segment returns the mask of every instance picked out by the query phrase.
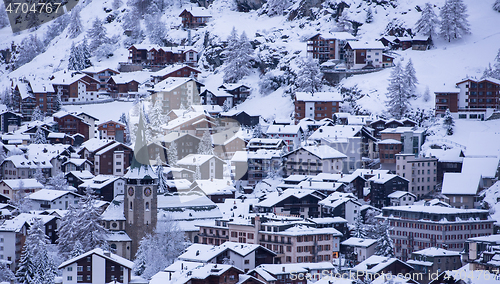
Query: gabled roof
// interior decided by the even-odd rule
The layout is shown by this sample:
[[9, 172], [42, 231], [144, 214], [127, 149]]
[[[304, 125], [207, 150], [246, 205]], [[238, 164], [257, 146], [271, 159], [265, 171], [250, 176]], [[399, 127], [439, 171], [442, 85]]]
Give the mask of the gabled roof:
[[415, 254], [427, 256], [433, 256], [431, 257], [438, 256], [460, 256], [460, 252], [447, 250], [441, 248], [431, 247], [426, 249], [412, 252]]
[[293, 135], [297, 135], [299, 134], [301, 130], [299, 125], [270, 125], [266, 133], [268, 135], [276, 135], [274, 134], [281, 135], [287, 135], [291, 134]]
[[131, 150], [133, 150], [130, 147], [122, 143], [115, 141], [113, 141], [115, 142], [101, 149], [94, 154], [96, 155], [100, 155], [104, 154], [109, 151], [119, 146], [124, 146], [122, 147], [127, 148]]
[[115, 140], [107, 140], [96, 138], [92, 138], [88, 140], [82, 143], [82, 144], [80, 147], [80, 152], [84, 149], [88, 150], [90, 152], [94, 152], [106, 146], [115, 142]]
[[383, 49], [387, 48], [383, 45], [383, 43], [379, 41], [370, 41], [372, 42], [364, 41], [366, 42], [360, 41], [350, 41], [346, 43], [346, 47], [348, 45], [353, 49]]
[[413, 194], [409, 192], [405, 191], [396, 191], [388, 195], [389, 198], [400, 198], [404, 196], [405, 195], [410, 195], [414, 197], [416, 200], [416, 196]]
[[220, 161], [225, 164], [225, 162], [216, 156], [214, 155], [208, 155], [194, 154], [190, 154], [185, 157], [177, 162], [178, 165], [183, 165], [200, 166], [208, 161], [212, 158], [218, 159]]
[[202, 72], [190, 66], [183, 64], [174, 64], [166, 67], [155, 72], [151, 73], [151, 76], [156, 77], [162, 77], [174, 72], [175, 72], [183, 68], [187, 68], [192, 69], [192, 71], [197, 73], [201, 73]]
[[362, 247], [369, 247], [377, 243], [377, 240], [375, 239], [365, 239], [353, 237], [350, 238], [342, 242], [341, 245], [351, 246]]
[[31, 88], [33, 93], [53, 93], [55, 92], [53, 86], [50, 82], [38, 79], [36, 80], [31, 80], [29, 84], [30, 84]]
[[65, 174], [66, 175], [71, 174], [80, 179], [81, 180], [91, 179], [95, 176], [89, 171], [87, 170], [81, 170], [83, 171], [71, 171]]
[[463, 160], [462, 173], [466, 175], [476, 174], [480, 174], [484, 178], [490, 178], [492, 179], [496, 177], [499, 166], [499, 157], [469, 158], [466, 156]]
[[316, 190], [300, 189], [292, 188], [286, 190], [281, 193], [275, 192], [269, 193], [266, 197], [266, 199], [256, 204], [256, 206], [263, 207], [272, 207], [284, 200], [288, 198], [293, 197], [299, 199], [301, 199], [307, 196], [312, 196], [319, 200], [323, 199], [323, 195], [319, 194]]
[[104, 212], [101, 215], [102, 220], [107, 221], [125, 221], [126, 219], [124, 215], [123, 206], [123, 200], [119, 201], [115, 201], [111, 202]]
[[91, 162], [86, 159], [72, 158], [68, 160], [62, 164], [63, 166], [67, 164], [72, 164], [76, 166], [81, 166], [86, 163], [91, 164]]
[[[192, 14], [194, 18], [195, 17], [212, 17], [212, 16], [206, 8], [202, 7], [191, 7], [188, 9], [184, 9], [183, 12], [186, 11]], [[182, 16], [182, 13], [181, 14]]]
[[310, 40], [318, 35], [319, 35], [323, 38], [328, 40], [332, 39], [347, 40], [356, 40], [356, 38], [351, 34], [347, 32], [331, 32], [327, 33], [318, 33], [308, 39]]
[[81, 197], [81, 195], [75, 193], [70, 191], [60, 190], [44, 189], [42, 189], [38, 191], [31, 194], [26, 198], [28, 198], [32, 200], [43, 201], [53, 201], [65, 195], [70, 194], [75, 196], [76, 197]]
[[400, 260], [396, 258], [391, 258], [382, 256], [374, 255], [373, 255], [368, 258], [351, 269], [351, 270], [356, 271], [362, 271], [366, 273], [368, 272], [371, 273], [376, 273], [381, 271], [387, 267], [395, 262], [399, 262], [401, 264], [413, 269], [413, 267]]
[[364, 126], [356, 125], [337, 125], [331, 126], [325, 125], [317, 129], [309, 138], [311, 140], [320, 140], [327, 137], [334, 138], [347, 138], [354, 137], [359, 134], [362, 130]]
[[121, 74], [118, 71], [108, 67], [103, 67], [91, 66], [82, 70], [80, 71], [84, 73], [94, 74], [103, 72], [108, 70], [113, 72], [117, 74]]
[[389, 181], [395, 178], [400, 178], [405, 181], [409, 182], [407, 179], [402, 177], [398, 175], [392, 174], [378, 174], [368, 179], [369, 182], [373, 182], [379, 184], [384, 184]]
[[4, 179], [2, 182], [4, 183], [13, 190], [17, 190], [21, 188], [21, 184], [23, 189], [41, 189], [45, 186], [39, 182], [35, 179]]
[[193, 189], [197, 186], [204, 194], [209, 195], [224, 195], [233, 194], [236, 190], [236, 189], [230, 180], [214, 179], [210, 179], [212, 180], [195, 180], [191, 187]]
[[152, 91], [157, 92], [169, 92], [183, 85], [188, 82], [192, 81], [196, 81], [198, 84], [202, 84], [193, 79], [194, 78], [176, 77], [169, 77], [164, 80], [158, 83], [153, 87]]
[[461, 173], [444, 173], [441, 193], [445, 195], [449, 194], [450, 195], [470, 195], [474, 196], [478, 193], [478, 189], [480, 185], [481, 175], [478, 173], [467, 174]]
[[204, 280], [211, 276], [219, 276], [225, 273], [230, 270], [235, 270], [239, 274], [245, 273], [240, 269], [234, 266], [225, 264], [211, 264], [213, 263], [203, 264], [199, 263], [199, 265], [189, 270], [185, 270], [177, 271], [173, 273], [165, 271], [161, 271], [154, 275], [149, 282], [149, 284], [163, 284], [167, 283], [172, 284], [182, 284], [196, 282], [192, 280]]
[[244, 257], [258, 249], [262, 249], [273, 255], [277, 255], [274, 252], [260, 245], [256, 244], [245, 244], [234, 242], [225, 242], [218, 246], [209, 245], [203, 244], [193, 244], [187, 248], [185, 252], [178, 257], [179, 260], [187, 261], [202, 262], [208, 262], [222, 253], [229, 250], [243, 257]]
[[88, 78], [96, 83], [100, 83], [98, 81], [91, 77], [86, 74], [81, 73], [77, 71], [62, 70], [53, 74], [53, 79], [49, 82], [55, 85], [69, 85], [77, 81], [81, 81], [86, 84], [88, 84], [86, 81], [82, 80], [84, 77], [88, 77]]
[[92, 188], [93, 189], [100, 189], [122, 178], [118, 176], [108, 175], [99, 175], [86, 180], [85, 179], [83, 183], [79, 185], [79, 188], [83, 188], [84, 189], [88, 187]]
[[107, 252], [100, 248], [97, 248], [92, 250], [75, 257], [64, 262], [57, 269], [61, 269], [79, 260], [88, 257], [86, 256], [97, 255], [105, 259], [119, 264], [129, 269], [133, 269], [133, 262], [126, 259], [115, 254], [108, 252]]
[[304, 146], [291, 152], [286, 154], [285, 156], [287, 156], [291, 155], [296, 152], [303, 150], [308, 152], [322, 160], [327, 159], [344, 159], [348, 157], [346, 155], [331, 147], [327, 145], [320, 145], [318, 146]]

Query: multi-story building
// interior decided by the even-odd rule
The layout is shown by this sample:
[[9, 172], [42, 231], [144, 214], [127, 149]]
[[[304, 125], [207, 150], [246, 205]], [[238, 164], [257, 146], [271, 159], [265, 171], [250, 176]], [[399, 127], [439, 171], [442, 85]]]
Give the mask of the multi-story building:
[[6, 110], [2, 110], [4, 111], [0, 111], [0, 133], [5, 133], [12, 132], [12, 133], [20, 127], [23, 116], [20, 114], [12, 111]]
[[435, 103], [436, 109], [436, 115], [443, 116], [447, 108], [456, 118], [463, 119], [478, 119], [482, 120], [486, 119], [496, 110], [500, 110], [500, 80], [492, 78], [476, 79], [468, 78], [456, 83], [456, 88], [451, 88], [435, 91], [436, 99]]
[[242, 84], [237, 84], [225, 83], [218, 87], [219, 92], [220, 91], [224, 91], [232, 95], [232, 103], [231, 107], [240, 104], [246, 100], [246, 99], [250, 94], [250, 87], [247, 86]]
[[97, 100], [99, 97], [98, 90], [99, 92], [99, 81], [85, 74], [75, 71], [71, 71], [63, 70], [53, 74], [52, 78], [50, 82], [52, 84], [55, 91], [57, 95], [61, 97], [61, 102], [89, 102]]
[[324, 199], [325, 195], [317, 191], [297, 188], [286, 189], [283, 193], [273, 192], [268, 194], [266, 199], [256, 204], [255, 205], [255, 211], [262, 213], [274, 213], [285, 214], [294, 216], [309, 217], [319, 217], [320, 212], [318, 202]]
[[191, 46], [163, 47], [157, 45], [135, 44], [128, 48], [129, 52], [128, 62], [134, 64], [142, 64], [152, 66], [163, 66], [169, 64], [180, 63], [184, 63], [191, 66], [196, 65], [198, 58], [198, 52]]
[[462, 267], [462, 264], [460, 252], [455, 251], [451, 251], [440, 248], [432, 247], [422, 250], [413, 252], [411, 255], [411, 259], [406, 262], [414, 267], [414, 272], [418, 272], [422, 274], [422, 280], [418, 283], [428, 283], [433, 279], [428, 276], [431, 275], [437, 275], [443, 271], [450, 271], [458, 269]]
[[59, 132], [61, 132], [70, 135], [80, 134], [84, 136], [84, 141], [88, 140], [90, 136], [91, 125], [84, 120], [83, 118], [78, 116], [74, 114], [63, 111], [58, 112], [53, 114], [54, 121], [57, 122]]
[[180, 109], [182, 106], [187, 107], [193, 105], [200, 105], [201, 103], [199, 93], [200, 95], [200, 89], [203, 85], [192, 78], [176, 77], [170, 77], [155, 85], [153, 89], [152, 88], [151, 102], [155, 103], [157, 99], [162, 100], [163, 108], [163, 114], [167, 114], [173, 109]]
[[94, 158], [94, 175], [104, 174], [109, 175], [123, 176], [126, 170], [131, 164], [132, 160], [133, 150], [128, 146], [119, 142], [115, 141], [107, 146], [102, 148], [95, 153]]
[[100, 92], [109, 92], [108, 85], [108, 81], [111, 77], [112, 76], [120, 74], [121, 73], [117, 71], [110, 68], [102, 67], [98, 67], [92, 66], [85, 69], [81, 70], [82, 73], [86, 74], [99, 82], [99, 84], [98, 88]]
[[408, 180], [409, 182], [408, 188], [410, 192], [414, 194], [419, 198], [431, 192], [436, 190], [437, 180], [437, 165], [438, 161], [437, 158], [417, 157], [413, 154], [396, 154], [396, 174]]
[[223, 165], [226, 163], [214, 155], [189, 154], [185, 157], [177, 162], [178, 166], [195, 172], [199, 171], [201, 179], [205, 180], [214, 179], [223, 179]]
[[347, 32], [337, 32], [333, 33], [319, 33], [308, 39], [307, 44], [307, 55], [314, 59], [318, 59], [320, 63], [322, 63], [330, 59], [345, 60], [345, 52], [344, 47], [347, 41], [354, 41], [356, 40], [354, 36]]
[[287, 151], [291, 151], [299, 147], [300, 147], [300, 142], [302, 138], [303, 134], [303, 130], [297, 125], [277, 125], [275, 124], [270, 126], [267, 130], [266, 135], [269, 138], [277, 138], [283, 140], [287, 146]]
[[403, 260], [407, 260], [413, 251], [431, 247], [438, 247], [460, 252], [464, 249], [464, 241], [471, 237], [486, 236], [493, 234], [493, 226], [494, 220], [490, 218], [487, 210], [471, 209], [461, 209], [438, 206], [410, 205], [412, 206], [400, 206], [384, 207], [381, 215], [375, 217], [380, 220], [388, 219], [393, 230], [390, 233], [395, 245], [395, 255]]
[[280, 151], [276, 150], [268, 150], [260, 149], [254, 152], [236, 151], [230, 162], [234, 168], [234, 178], [240, 180], [247, 180], [249, 185], [253, 186], [261, 180], [266, 178], [273, 173], [277, 173], [280, 171], [281, 159]]
[[295, 97], [295, 117], [296, 123], [300, 120], [304, 118], [311, 118], [315, 120], [320, 120], [326, 118], [333, 119], [335, 113], [340, 112], [340, 104], [343, 100], [341, 94], [337, 92], [317, 92], [312, 94], [305, 92], [296, 92]]
[[44, 81], [39, 79], [32, 78], [31, 81], [25, 79], [17, 83], [14, 88], [12, 93], [13, 97], [12, 99], [13, 109], [21, 114], [24, 121], [29, 121], [34, 110], [37, 107], [43, 112], [51, 116], [56, 110], [56, 92], [51, 82]]
[[385, 67], [382, 63], [382, 56], [385, 46], [379, 41], [368, 42], [356, 41], [350, 41], [345, 44], [346, 61], [347, 69], [379, 68]]
[[412, 127], [408, 127], [404, 126], [405, 127], [387, 128], [384, 130], [380, 131], [381, 138], [382, 140], [389, 139], [393, 139], [401, 142], [401, 152], [407, 154], [420, 154], [420, 149], [421, 145], [425, 142], [425, 130]]
[[99, 125], [98, 126], [99, 133], [101, 139], [111, 140], [115, 140], [122, 143], [126, 142], [126, 135], [125, 131], [126, 127], [124, 124], [120, 123], [111, 120], [106, 122]]
[[391, 201], [389, 195], [394, 192], [399, 191], [408, 191], [408, 185], [409, 181], [405, 178], [403, 178], [397, 175], [389, 174], [380, 174], [380, 173], [367, 180], [370, 182], [370, 197], [371, 205], [381, 209], [384, 206], [389, 206]]
[[182, 18], [182, 24], [184, 28], [197, 28], [201, 26], [205, 26], [206, 24], [212, 16], [211, 15], [207, 9], [203, 7], [191, 7], [188, 9], [184, 9], [180, 15], [178, 16]]
[[299, 174], [316, 175], [320, 173], [339, 173], [343, 171], [343, 161], [347, 159], [347, 156], [327, 145], [321, 145], [317, 146], [305, 146], [295, 150], [283, 156], [286, 160], [284, 164], [284, 175]]
[[192, 77], [197, 78], [197, 75], [202, 72], [190, 66], [183, 64], [174, 64], [152, 73], [151, 76], [153, 83], [157, 83], [166, 79], [170, 77]]

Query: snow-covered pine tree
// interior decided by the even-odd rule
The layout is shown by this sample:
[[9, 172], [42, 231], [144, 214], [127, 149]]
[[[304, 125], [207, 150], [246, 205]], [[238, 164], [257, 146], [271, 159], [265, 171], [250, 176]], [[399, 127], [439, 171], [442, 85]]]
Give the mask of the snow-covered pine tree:
[[42, 184], [44, 184], [46, 183], [46, 179], [41, 168], [40, 164], [38, 164], [36, 169], [35, 171], [34, 178], [39, 182]]
[[418, 82], [416, 75], [416, 74], [411, 58], [410, 58], [406, 66], [405, 67], [405, 72], [406, 84], [410, 93], [410, 97], [414, 98], [418, 96], [415, 93], [416, 89], [416, 85]]
[[35, 279], [39, 279], [41, 284], [53, 284], [56, 273], [56, 268], [52, 259], [48, 254], [47, 247], [49, 240], [45, 233], [45, 227], [41, 219], [35, 218], [28, 232], [23, 249], [23, 253], [21, 259], [16, 275], [19, 283], [28, 284], [37, 283]]
[[174, 140], [173, 143], [172, 141], [167, 149], [167, 154], [168, 164], [172, 167], [176, 167], [177, 165], [178, 157], [177, 144]]
[[318, 63], [313, 59], [309, 57], [305, 60], [302, 59], [300, 63], [300, 68], [297, 74], [297, 77], [295, 81], [297, 87], [297, 91], [301, 91], [306, 92], [313, 94], [320, 90], [321, 86], [322, 76]]
[[252, 54], [253, 52], [252, 47], [247, 37], [245, 31], [238, 37], [237, 33], [234, 26], [228, 39], [228, 45], [225, 51], [223, 52], [226, 57], [225, 61], [224, 74], [224, 83], [235, 83], [237, 82], [250, 73]]
[[76, 240], [74, 244], [73, 250], [71, 252], [69, 256], [69, 258], [73, 258], [78, 256], [86, 252], [83, 249], [81, 242], [78, 240]]
[[184, 241], [184, 233], [178, 228], [178, 223], [170, 218], [158, 222], [155, 232], [152, 236], [147, 236], [143, 238], [140, 243], [134, 264], [134, 272], [146, 279], [150, 278], [151, 276], [164, 269], [176, 260], [177, 257], [182, 253], [185, 248]]
[[70, 16], [66, 13], [56, 18], [47, 29], [46, 33], [44, 34], [44, 38], [43, 42], [46, 47], [55, 37], [56, 37], [61, 34], [64, 29], [68, 26], [70, 20]]
[[56, 112], [57, 112], [61, 110], [62, 108], [62, 101], [61, 94], [58, 92], [56, 95], [54, 106], [55, 113]]
[[358, 213], [357, 217], [355, 219], [354, 229], [353, 232], [352, 237], [360, 238], [365, 239], [367, 236], [367, 234], [365, 226], [362, 219], [362, 215]]
[[368, 7], [365, 21], [367, 23], [372, 23], [373, 21], [373, 13], [371, 7]]
[[439, 24], [439, 20], [433, 9], [433, 5], [430, 3], [426, 3], [425, 6], [422, 11], [420, 19], [416, 22], [415, 31], [422, 34], [427, 36], [431, 36], [436, 34], [436, 28], [437, 28]]
[[146, 32], [149, 39], [152, 44], [157, 44], [162, 46], [165, 45], [166, 37], [167, 33], [166, 24], [161, 18], [161, 13], [153, 13], [155, 14], [147, 15], [145, 18]]
[[430, 91], [428, 86], [427, 85], [423, 95], [423, 99], [426, 103], [427, 102], [429, 101], [431, 97], [430, 95]]
[[158, 165], [157, 167], [157, 171], [156, 172], [158, 176], [158, 192], [160, 193], [164, 193], [168, 192], [167, 180], [166, 179], [164, 175], [163, 167], [162, 165]]
[[198, 149], [198, 154], [205, 155], [213, 155], [214, 153], [212, 145], [212, 137], [209, 131], [207, 130], [206, 130], [203, 135], [201, 141], [199, 142]]
[[338, 17], [336, 27], [337, 25], [337, 30], [341, 32], [352, 32], [353, 25], [351, 20], [349, 18], [347, 10], [344, 10], [340, 16]]
[[0, 29], [6, 27], [10, 25], [8, 15], [5, 9], [5, 7], [4, 5], [0, 5]]
[[36, 106], [36, 107], [33, 112], [31, 117], [31, 121], [43, 121], [45, 118], [45, 116], [43, 112], [41, 111], [39, 106]]
[[496, 0], [493, 6], [493, 9], [498, 12], [500, 12], [500, 0]]
[[19, 180], [18, 186], [17, 190], [15, 190], [13, 198], [11, 201], [12, 205], [13, 205], [18, 208], [17, 209], [19, 213], [29, 213], [33, 208], [33, 204], [31, 200], [31, 199], [25, 197], [29, 194], [25, 192], [25, 187], [24, 182], [23, 180]]
[[153, 102], [155, 103], [151, 105], [149, 110], [148, 115], [150, 122], [147, 126], [151, 128], [153, 135], [157, 135], [162, 132], [161, 126], [167, 121], [165, 121], [165, 117], [163, 114], [163, 103], [159, 96], [157, 96], [157, 99]]
[[400, 63], [398, 62], [392, 71], [389, 81], [388, 91], [387, 96], [389, 100], [386, 102], [388, 107], [388, 112], [397, 119], [400, 119], [410, 108], [410, 94], [409, 89], [406, 83], [405, 73], [402, 69]]
[[42, 41], [38, 39], [36, 35], [31, 34], [23, 39], [20, 44], [18, 48], [19, 52], [13, 60], [15, 70], [16, 69], [34, 59], [36, 56], [44, 51], [44, 47]]
[[64, 175], [64, 173], [60, 173], [58, 174], [53, 176], [49, 178], [49, 180], [47, 184], [50, 188], [50, 189], [57, 190], [67, 190], [69, 185]]
[[443, 118], [443, 126], [446, 130], [447, 135], [453, 135], [453, 129], [455, 124], [454, 121], [453, 117], [449, 109], [446, 109], [445, 114]]
[[119, 119], [119, 122], [125, 125], [128, 123], [127, 120], [127, 115], [124, 113], [122, 113]]
[[76, 47], [74, 42], [73, 41], [70, 50], [70, 54], [68, 62], [68, 70], [77, 70], [77, 71], [81, 70], [80, 66], [80, 58], [81, 54], [79, 52], [78, 48]]
[[87, 31], [87, 35], [90, 41], [89, 45], [89, 49], [96, 53], [99, 47], [110, 42], [109, 38], [107, 37], [107, 33], [106, 29], [103, 25], [103, 23], [100, 19], [96, 17], [93, 22], [92, 27], [92, 28]]
[[488, 67], [489, 68], [486, 68], [483, 74], [482, 79], [490, 77], [491, 78], [500, 79], [500, 48], [494, 60], [493, 67], [491, 66], [491, 62]]
[[376, 225], [380, 228], [376, 231], [379, 231], [379, 235], [377, 240], [377, 244], [375, 250], [375, 255], [378, 255], [388, 257], [393, 257], [395, 256], [394, 249], [394, 243], [390, 235], [390, 229], [391, 231], [390, 225], [388, 220], [385, 220]]
[[47, 144], [47, 140], [46, 139], [45, 134], [40, 125], [38, 125], [34, 136], [33, 139], [32, 143], [35, 144]]
[[130, 36], [125, 39], [124, 42], [125, 47], [128, 47], [136, 43], [137, 43], [141, 42], [144, 38], [144, 34], [141, 28], [140, 22], [141, 16], [134, 10], [126, 13], [122, 21], [122, 26], [124, 30], [129, 32]]
[[0, 261], [0, 282], [5, 282], [10, 283], [16, 279], [15, 275], [12, 271], [8, 265], [9, 265], [9, 262], [5, 260], [1, 260], [3, 261]]
[[68, 34], [71, 39], [75, 38], [83, 32], [83, 26], [81, 22], [80, 9], [79, 7], [76, 7], [72, 9], [71, 14], [71, 18], [69, 22], [68, 30]]
[[122, 5], [122, 1], [120, 0], [113, 0], [112, 5], [112, 9], [114, 10], [118, 10], [121, 6]]
[[446, 0], [446, 1], [440, 12], [441, 20], [440, 34], [446, 40], [451, 41], [451, 39], [457, 39], [461, 38], [465, 35], [470, 33], [469, 23], [467, 19], [467, 6], [463, 2], [463, 0]]

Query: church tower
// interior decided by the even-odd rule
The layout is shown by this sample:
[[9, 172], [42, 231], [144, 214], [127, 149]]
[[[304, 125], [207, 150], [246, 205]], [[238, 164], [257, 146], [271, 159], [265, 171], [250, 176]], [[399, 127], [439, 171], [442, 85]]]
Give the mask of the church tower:
[[145, 136], [145, 127], [142, 112], [141, 110], [134, 152], [134, 156], [128, 172], [124, 175], [125, 181], [124, 204], [124, 215], [126, 219], [126, 232], [132, 240], [131, 251], [132, 258], [134, 258], [141, 240], [145, 235], [153, 233], [156, 227], [157, 221], [157, 185], [158, 178], [155, 172], [149, 164], [149, 158]]

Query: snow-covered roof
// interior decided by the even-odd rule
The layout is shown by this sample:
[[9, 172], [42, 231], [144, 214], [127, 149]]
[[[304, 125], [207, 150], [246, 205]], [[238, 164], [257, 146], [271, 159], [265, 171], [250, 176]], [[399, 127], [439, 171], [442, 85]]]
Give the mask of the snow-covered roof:
[[373, 182], [379, 184], [384, 184], [390, 180], [394, 178], [398, 177], [406, 181], [408, 181], [407, 179], [397, 175], [393, 174], [378, 174], [368, 179], [369, 182]]
[[98, 149], [107, 145], [114, 142], [114, 140], [108, 140], [96, 138], [92, 138], [88, 140], [82, 143], [82, 144], [80, 147], [80, 149], [86, 149], [90, 152], [94, 152]]
[[381, 41], [349, 41], [347, 44], [353, 49], [384, 49], [386, 48]]
[[147, 71], [136, 71], [138, 72], [134, 72], [122, 73], [117, 75], [111, 76], [111, 77], [116, 84], [125, 84], [134, 81], [138, 82], [140, 84], [150, 81], [150, 78], [152, 73]]
[[177, 77], [169, 77], [162, 81], [161, 81], [154, 86], [153, 91], [156, 92], [169, 92], [192, 80], [194, 80], [193, 78]]
[[401, 127], [391, 128], [387, 128], [379, 132], [382, 133], [395, 133], [402, 134], [406, 132], [418, 133], [422, 133], [425, 131], [422, 129], [415, 129], [412, 127], [407, 127], [399, 126]]
[[451, 86], [447, 87], [441, 87], [436, 91], [434, 91], [435, 94], [442, 93], [460, 93], [460, 88], [455, 87]]
[[213, 155], [192, 154], [190, 154], [185, 157], [177, 162], [178, 165], [193, 166], [200, 166], [205, 163], [209, 161], [212, 157], [213, 158], [221, 160], [219, 158]]
[[178, 257], [179, 260], [190, 261], [203, 262], [207, 262], [224, 252], [230, 250], [239, 255], [243, 257], [260, 248], [264, 249], [274, 255], [275, 253], [257, 244], [245, 244], [234, 242], [225, 242], [218, 246], [209, 245], [203, 244], [193, 244], [187, 248], [185, 252]]
[[181, 69], [185, 67], [187, 67], [196, 71], [199, 73], [200, 71], [194, 68], [184, 64], [174, 64], [166, 67], [155, 72], [151, 73], [151, 76], [156, 77], [162, 77], [167, 75], [171, 73]]
[[471, 132], [466, 145], [467, 147], [466, 152], [465, 150], [466, 157], [500, 157], [500, 143], [497, 142], [500, 141], [500, 133], [480, 132]]
[[306, 151], [323, 160], [324, 159], [344, 159], [348, 157], [346, 155], [331, 147], [327, 145], [320, 145], [318, 146], [304, 146], [286, 155], [293, 153], [302, 149]]
[[114, 242], [131, 242], [132, 240], [125, 231], [108, 231], [108, 234], [106, 235], [106, 239], [109, 243], [109, 241]]
[[[356, 40], [356, 39], [351, 33], [345, 32], [331, 32], [327, 33], [320, 33], [321, 37], [325, 39], [331, 39], [348, 40]], [[315, 37], [317, 35], [316, 33]]]
[[297, 185], [293, 187], [299, 188], [316, 190], [327, 191], [336, 191], [344, 184], [340, 183], [331, 182], [315, 181], [302, 181]]
[[337, 217], [330, 217], [312, 218], [308, 218], [307, 220], [313, 223], [318, 224], [332, 224], [343, 223], [347, 223], [349, 222], [345, 219], [341, 217], [335, 216]]
[[21, 188], [21, 184], [23, 189], [40, 189], [44, 187], [44, 185], [39, 182], [35, 179], [4, 179], [3, 182], [9, 187], [13, 190], [17, 190]]
[[83, 74], [76, 71], [62, 70], [55, 73], [53, 73], [54, 78], [49, 82], [56, 85], [69, 85], [75, 82], [80, 80], [84, 77], [88, 76], [87, 74]]
[[39, 165], [41, 169], [45, 169], [52, 168], [52, 164], [50, 162], [49, 158], [48, 158], [44, 155], [39, 155], [31, 157], [26, 158], [25, 155], [15, 155], [8, 157], [2, 162], [4, 163], [8, 161], [12, 162], [13, 163], [15, 168], [25, 168], [36, 169]]
[[362, 271], [366, 273], [368, 272], [371, 273], [376, 273], [382, 270], [386, 267], [394, 263], [395, 262], [400, 262], [404, 265], [406, 263], [402, 262], [396, 258], [391, 258], [383, 256], [373, 255], [368, 258], [354, 267], [354, 268], [351, 269], [354, 271]]
[[306, 265], [308, 264], [298, 263], [294, 263], [292, 264], [263, 264], [259, 265], [256, 269], [261, 269], [271, 274], [276, 276], [285, 274], [289, 275], [292, 273], [305, 273], [309, 271], [302, 265]]
[[71, 171], [68, 173], [67, 174], [71, 173], [72, 174], [80, 179], [84, 180], [93, 178], [94, 176], [90, 171], [86, 170], [81, 170], [83, 171]]
[[91, 250], [78, 256], [70, 259], [62, 263], [61, 264], [58, 268], [61, 269], [79, 260], [95, 254], [100, 256], [101, 257], [111, 261], [119, 264], [129, 269], [133, 269], [133, 262], [126, 259], [118, 255], [105, 251], [104, 250], [100, 248], [96, 248], [96, 249]]
[[298, 199], [301, 199], [309, 195], [315, 197], [319, 200], [323, 199], [317, 194], [315, 190], [303, 189], [292, 188], [284, 191], [281, 194], [277, 192], [272, 192], [267, 195], [265, 200], [264, 200], [255, 205], [261, 207], [272, 207], [276, 205], [278, 203], [292, 196]]
[[188, 9], [184, 9], [193, 15], [193, 17], [212, 17], [208, 10], [206, 8], [202, 7], [191, 7]]
[[380, 144], [378, 145], [391, 144], [402, 144], [402, 142], [394, 139], [385, 139], [383, 140], [382, 140], [376, 143]]
[[300, 131], [300, 126], [296, 125], [270, 125], [268, 129], [267, 130], [266, 134], [271, 135], [290, 135], [288, 134], [297, 135]]
[[219, 276], [225, 273], [230, 269], [234, 269], [240, 273], [238, 274], [243, 274], [242, 270], [232, 265], [222, 264], [214, 264], [210, 263], [206, 264], [199, 263], [199, 265], [193, 268], [182, 270], [178, 270], [173, 273], [165, 271], [161, 271], [156, 274], [150, 279], [149, 284], [162, 284], [166, 283], [173, 284], [182, 284], [196, 282], [192, 280], [204, 280], [211, 276]]
[[123, 210], [123, 202], [111, 202], [109, 206], [106, 209], [101, 215], [102, 220], [107, 221], [111, 221], [126, 220]]
[[21, 99], [24, 99], [28, 97], [32, 96], [31, 89], [28, 83], [23, 83], [21, 82], [17, 84], [17, 88], [18, 88]]
[[331, 137], [332, 138], [348, 138], [353, 137], [361, 131], [363, 127], [359, 125], [339, 125], [329, 126], [325, 125], [317, 129], [309, 138], [311, 140], [321, 140], [321, 138]]
[[312, 93], [302, 92], [296, 92], [295, 96], [296, 100], [296, 101], [313, 102], [339, 102], [343, 101], [342, 96], [339, 92], [318, 92], [311, 94]]
[[499, 167], [499, 157], [485, 157], [483, 158], [477, 157], [472, 158], [466, 157], [463, 160], [462, 173], [466, 175], [475, 174], [480, 174], [484, 178], [495, 178]]
[[114, 142], [108, 145], [97, 152], [96, 151], [95, 155], [100, 155], [104, 154], [109, 151], [116, 147], [121, 146], [126, 147], [124, 148], [128, 148], [130, 147], [122, 143], [115, 141]]
[[449, 194], [454, 195], [477, 195], [480, 184], [481, 175], [478, 173], [465, 174], [463, 173], [444, 173], [441, 193], [445, 195]]
[[274, 281], [278, 280], [265, 270], [259, 267], [256, 267], [256, 268], [249, 272], [249, 273], [254, 272], [256, 273], [266, 281]]
[[414, 205], [410, 205], [406, 206], [393, 206], [383, 207], [384, 210], [392, 210], [410, 212], [423, 212], [427, 213], [446, 214], [453, 215], [463, 213], [488, 213], [488, 210], [474, 209], [465, 209], [448, 207], [436, 206]]
[[351, 246], [362, 247], [369, 247], [376, 243], [378, 241], [375, 239], [365, 239], [353, 237], [350, 238], [342, 242], [341, 245]]
[[195, 180], [192, 186], [194, 187], [195, 185], [202, 190], [204, 194], [209, 195], [226, 195], [233, 194], [236, 190], [231, 181], [229, 180], [216, 179], [213, 179], [209, 180]]
[[76, 197], [81, 197], [80, 195], [70, 191], [60, 190], [44, 189], [42, 189], [38, 191], [31, 194], [26, 198], [28, 198], [32, 200], [43, 201], [53, 201], [64, 196], [68, 194], [74, 195]]
[[48, 92], [53, 93], [55, 92], [53, 86], [50, 82], [38, 79], [36, 80], [31, 80], [30, 83], [31, 88], [33, 93], [46, 93]]
[[409, 192], [405, 191], [396, 191], [388, 195], [389, 198], [398, 198], [398, 199], [404, 196], [405, 195], [410, 195], [414, 197], [416, 200], [416, 196], [413, 194]]
[[77, 166], [80, 166], [84, 164], [85, 163], [89, 163], [90, 165], [90, 161], [86, 160], [88, 159], [84, 159], [70, 158], [72, 159], [68, 159], [65, 163], [62, 164], [64, 165], [69, 164], [73, 164]]
[[101, 73], [107, 70], [110, 70], [114, 72], [115, 73], [120, 73], [112, 68], [102, 66], [91, 66], [86, 68], [82, 70], [81, 71], [81, 72], [86, 73], [93, 73], [91, 74], [97, 73]]
[[454, 251], [446, 250], [442, 248], [432, 247], [421, 250], [412, 252], [415, 254], [426, 256], [432, 256], [430, 257], [439, 256], [460, 256], [460, 252]]
[[426, 151], [427, 155], [430, 155], [435, 157], [438, 158], [439, 162], [458, 163], [462, 163], [464, 157], [461, 157], [462, 149], [458, 148], [444, 149], [430, 149]]

